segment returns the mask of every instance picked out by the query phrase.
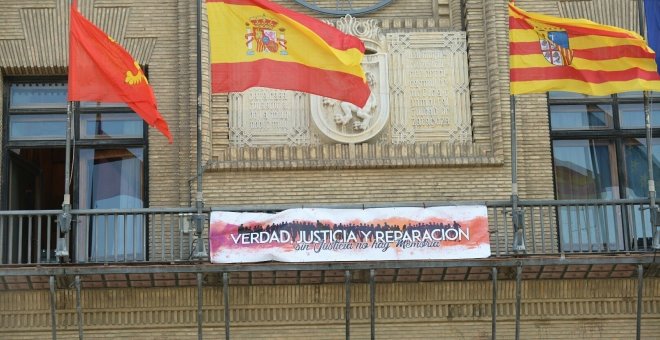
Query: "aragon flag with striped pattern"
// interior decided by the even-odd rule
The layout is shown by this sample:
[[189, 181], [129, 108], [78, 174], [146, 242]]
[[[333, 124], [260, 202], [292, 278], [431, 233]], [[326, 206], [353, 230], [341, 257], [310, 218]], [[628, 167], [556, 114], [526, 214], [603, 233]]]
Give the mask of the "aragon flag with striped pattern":
[[346, 34], [323, 22], [266, 0], [206, 0], [208, 14], [211, 63], [212, 92], [240, 92], [252, 87], [264, 87], [305, 92], [349, 102], [361, 107], [367, 102], [370, 92], [361, 63], [366, 48], [359, 38]]
[[622, 92], [643, 90], [660, 91], [660, 76], [657, 72], [654, 52], [637, 33], [611, 26], [601, 25], [585, 19], [568, 19], [526, 12], [509, 3], [510, 90], [511, 94], [540, 93], [551, 91], [566, 91], [598, 96]]

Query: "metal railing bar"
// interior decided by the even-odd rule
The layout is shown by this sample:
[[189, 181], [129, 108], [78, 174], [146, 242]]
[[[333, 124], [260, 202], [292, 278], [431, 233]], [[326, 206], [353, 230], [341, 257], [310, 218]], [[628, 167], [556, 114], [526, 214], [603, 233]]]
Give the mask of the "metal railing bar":
[[52, 219], [50, 216], [47, 221], [47, 236], [46, 234], [47, 240], [47, 244], [46, 249], [47, 247], [46, 256], [46, 260], [49, 264], [50, 263], [51, 259], [51, 246], [52, 238], [51, 240], [52, 228]]
[[76, 307], [77, 319], [79, 338], [81, 340], [83, 339], [83, 317], [81, 303], [81, 283], [80, 276], [76, 274], [75, 278], [76, 298]]
[[9, 216], [8, 221], [8, 263], [13, 263], [13, 242], [13, 216]]
[[118, 262], [118, 254], [119, 250], [118, 249], [119, 231], [119, 224], [118, 226], [119, 215], [116, 213], [112, 215], [113, 219], [113, 228], [114, 234], [113, 245], [114, 251], [112, 255], [114, 255], [114, 262]]
[[[623, 227], [628, 229], [629, 239], [627, 243], [630, 248], [634, 250], [638, 250], [639, 246], [637, 240], [637, 223], [635, 223], [636, 217], [634, 211], [635, 210], [633, 206], [626, 206], [626, 217], [628, 218], [623, 219], [622, 226]], [[644, 223], [645, 215], [644, 211], [640, 210], [641, 215], [640, 218], [642, 223]]]
[[391, 207], [419, 207], [450, 206], [473, 205], [500, 206], [506, 206], [507, 202], [510, 206], [510, 200], [505, 201], [449, 201], [409, 202], [377, 203], [331, 204], [282, 204], [260, 205], [222, 205], [209, 207], [211, 211], [233, 211], [250, 212], [273, 211], [277, 211], [289, 209], [306, 208], [350, 209], [388, 208]]
[[491, 273], [492, 279], [492, 295], [491, 316], [492, 338], [492, 340], [496, 339], [497, 312], [497, 278], [498, 272], [497, 267], [492, 267]]
[[202, 306], [203, 308], [203, 292], [202, 288], [203, 286], [203, 274], [198, 272], [196, 276], [197, 280], [197, 299], [198, 297], [197, 306], [197, 324], [198, 340], [203, 340], [203, 311]]
[[346, 270], [345, 273], [345, 339], [350, 340], [350, 332], [351, 310], [351, 305], [350, 301], [351, 297], [351, 274], [350, 270]]
[[[41, 257], [42, 251], [42, 225], [43, 219], [40, 215], [37, 221], [37, 263], [41, 263], [42, 261], [42, 255]], [[0, 238], [1, 240], [1, 235]]]
[[[1, 216], [0, 217], [0, 264], [2, 264], [5, 262], [4, 249], [4, 234], [5, 218]], [[11, 263], [8, 260], [7, 263]]]
[[536, 254], [536, 237], [535, 228], [534, 207], [532, 206], [533, 207], [529, 207], [530, 211], [530, 234], [526, 239], [531, 241], [532, 245], [532, 252]]
[[503, 219], [504, 239], [504, 244], [505, 254], [507, 254], [512, 253], [509, 248], [509, 247], [513, 245], [509, 242], [509, 236], [508, 238], [509, 233], [509, 229], [508, 225], [509, 219], [506, 213], [506, 209], [502, 208], [503, 214]]
[[61, 210], [0, 210], [0, 216], [12, 216], [31, 215], [35, 216], [56, 215], [62, 212]]
[[643, 291], [643, 266], [639, 263], [637, 267], [638, 275], [637, 279], [638, 281], [637, 298], [636, 321], [636, 339], [639, 340], [641, 339], [641, 323], [642, 313]]
[[[174, 242], [175, 244], [174, 237], [174, 226], [170, 219], [170, 224], [169, 222], [170, 228], [170, 257], [171, 259], [175, 259], [174, 254]], [[163, 225], [164, 224], [163, 219], [164, 219], [164, 215], [161, 215], [161, 225]]]
[[27, 233], [28, 231], [27, 242], [28, 249], [27, 254], [27, 263], [29, 264], [33, 263], [32, 241], [33, 239], [32, 235], [33, 225], [33, 216], [31, 215], [29, 216], [28, 217], [28, 228]]
[[[161, 218], [161, 223], [159, 224], [160, 234], [160, 241], [161, 255], [161, 259], [165, 260], [165, 246], [164, 248], [165, 242], [165, 231], [162, 224], [162, 220]], [[154, 216], [154, 221], [156, 221], [156, 216], [152, 214], [153, 218]]]
[[579, 206], [573, 206], [575, 210], [575, 229], [577, 230], [578, 246], [578, 251], [582, 251], [583, 244], [582, 239], [582, 232], [581, 227], [579, 224]]
[[24, 216], [18, 216], [18, 222], [17, 226], [18, 230], [17, 259], [19, 263], [23, 263], [23, 254], [22, 250], [23, 246], [23, 224]]
[[603, 230], [601, 222], [599, 218], [600, 214], [599, 212], [600, 206], [596, 205], [598, 206], [595, 206], [594, 226], [594, 230], [596, 238], [596, 242], [598, 242], [599, 246], [599, 251], [605, 251], [607, 247], [606, 245], [606, 241], [603, 240], [603, 234], [602, 230]]
[[[118, 213], [133, 214], [152, 214], [156, 213], [160, 214], [169, 213], [177, 213], [196, 212], [196, 209], [192, 208], [128, 208], [130, 209], [122, 208], [117, 208], [115, 209], [72, 209], [72, 214], [79, 215], [87, 215], [110, 214]], [[35, 214], [33, 212], [40, 212], [38, 209], [33, 211], [23, 211], [17, 215]], [[52, 211], [45, 211], [51, 214], [56, 214], [62, 212], [59, 210]], [[206, 213], [210, 212], [210, 208], [205, 210]], [[0, 215], [2, 215], [1, 211]]]
[[224, 320], [225, 336], [226, 340], [230, 340], [230, 315], [229, 292], [229, 272], [222, 272], [223, 288], [223, 293], [224, 315]]
[[370, 269], [369, 280], [370, 302], [370, 328], [371, 340], [375, 340], [375, 321], [376, 317], [375, 302], [375, 269]]
[[[559, 235], [559, 230], [560, 226], [559, 219], [559, 208], [550, 206], [548, 208], [549, 214], [549, 218], [550, 230], [551, 242], [556, 239], [556, 247], [558, 253], [561, 249], [561, 238]], [[552, 225], [553, 221], [557, 224], [554, 226]]]
[[[499, 208], [494, 208], [494, 226], [495, 234], [494, 232], [496, 243], [496, 252], [495, 256], [500, 256], [500, 237], [499, 218], [500, 214], [498, 212]], [[492, 236], [493, 234], [494, 233], [489, 234]]]
[[[179, 258], [181, 259], [185, 258], [183, 257], [184, 251], [184, 244], [185, 238], [183, 230], [183, 224], [185, 223], [184, 218], [186, 218], [179, 215], [178, 215], [176, 219], [178, 221], [179, 231], [178, 233], [179, 237]], [[172, 221], [173, 224], [175, 219], [175, 218], [173, 216]]]
[[[610, 225], [609, 227], [610, 222], [607, 215], [607, 206], [603, 205], [599, 205], [603, 210], [603, 220], [605, 228], [605, 237], [607, 241], [606, 242], [606, 246], [609, 250], [609, 244], [610, 238], [609, 233]], [[615, 219], [616, 217], [616, 211], [612, 211], [615, 213]], [[614, 224], [617, 221], [613, 221]]]
[[594, 243], [599, 251], [601, 246], [598, 244], [598, 228], [594, 225], [592, 228], [591, 221], [591, 211], [594, 209], [598, 210], [598, 206], [593, 206], [589, 205], [589, 206], [584, 207], [584, 226], [587, 233], [587, 241], [589, 244], [589, 251], [590, 253], [594, 252]]
[[150, 245], [149, 250], [153, 255], [153, 257], [157, 257], [157, 254], [155, 246], [156, 233], [155, 224], [155, 220], [154, 215], [150, 213], [149, 216], [150, 216], [149, 220], [153, 223], [153, 228], [151, 229], [155, 231], [152, 233], [153, 237], [149, 237], [149, 241], [148, 241]]
[[521, 307], [522, 273], [522, 264], [519, 264], [516, 268], [516, 274], [515, 297], [515, 339], [518, 340], [520, 339], [520, 333], [521, 311]]
[[546, 235], [544, 220], [544, 207], [542, 206], [540, 207], [539, 208], [539, 220], [541, 232], [541, 251], [544, 255], [546, 252], [546, 248], [545, 233]]
[[51, 326], [51, 336], [53, 340], [57, 340], [57, 328], [56, 305], [56, 298], [55, 294], [56, 290], [55, 283], [55, 276], [50, 275], [49, 280], [50, 296], [50, 300]]

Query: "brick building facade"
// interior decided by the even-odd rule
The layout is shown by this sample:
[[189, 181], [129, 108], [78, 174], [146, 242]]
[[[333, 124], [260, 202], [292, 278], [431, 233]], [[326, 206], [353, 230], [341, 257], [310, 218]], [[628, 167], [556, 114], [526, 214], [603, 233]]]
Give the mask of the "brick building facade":
[[[377, 33], [362, 33], [368, 49], [388, 56], [390, 121], [377, 136], [365, 142], [343, 143], [326, 138], [310, 118], [298, 123], [295, 138], [276, 121], [291, 122], [291, 113], [309, 117], [312, 110], [307, 94], [280, 102], [269, 101], [269, 91], [257, 90], [242, 95], [210, 94], [206, 21], [203, 26], [202, 63], [202, 129], [203, 197], [206, 210], [277, 210], [305, 205], [351, 207], [453, 204], [457, 202], [484, 202], [489, 208], [492, 255], [489, 259], [402, 263], [293, 265], [280, 264], [216, 265], [187, 256], [193, 252], [192, 235], [182, 232], [180, 221], [147, 225], [146, 257], [139, 261], [94, 261], [73, 255], [67, 264], [12, 259], [5, 254], [0, 282], [0, 338], [13, 339], [47, 338], [56, 332], [58, 338], [73, 338], [83, 333], [85, 338], [194, 338], [198, 333], [200, 305], [204, 338], [223, 338], [228, 314], [232, 339], [334, 339], [346, 337], [346, 271], [350, 271], [350, 336], [361, 340], [375, 334], [378, 339], [419, 339], [438, 338], [489, 339], [495, 329], [498, 338], [515, 338], [517, 323], [521, 339], [626, 339], [635, 337], [638, 308], [641, 316], [641, 339], [654, 339], [660, 332], [660, 273], [653, 247], [624, 245], [620, 248], [568, 251], [561, 244], [556, 211], [534, 215], [534, 204], [526, 206], [527, 255], [512, 252], [511, 216], [487, 203], [510, 200], [512, 163], [508, 77], [508, 21], [506, 0], [398, 0], [370, 13], [342, 19], [315, 11], [295, 1], [277, 0], [288, 8], [334, 22], [340, 29], [372, 27]], [[150, 127], [143, 139], [132, 139], [121, 148], [144, 148], [144, 208], [185, 208], [194, 204], [196, 164], [196, 1], [158, 0], [79, 0], [81, 12], [124, 46], [145, 68], [162, 112], [174, 136], [173, 145]], [[12, 110], [10, 100], [14, 84], [66, 83], [68, 0], [4, 0], [0, 6], [0, 65], [3, 87], [2, 192], [7, 193], [12, 182], [10, 153], [20, 149], [64, 147], [62, 139], [11, 139], [12, 118], [25, 112]], [[552, 201], [557, 198], [548, 95], [522, 95], [517, 100], [517, 163], [520, 200]], [[465, 88], [459, 92], [470, 101], [463, 106], [447, 101], [430, 105], [441, 110], [448, 123], [415, 120], [415, 100], [426, 100], [433, 95], [415, 97], [416, 84], [404, 75], [428, 56], [439, 55], [450, 67], [429, 70], [442, 76], [454, 68], [466, 73]], [[518, 0], [516, 5], [528, 11], [568, 17], [586, 17], [598, 22], [638, 31], [637, 0]], [[237, 122], [232, 112], [249, 111], [251, 101], [262, 100], [285, 107], [267, 128]], [[9, 218], [0, 227], [7, 240], [0, 248], [12, 252]], [[88, 142], [83, 137], [79, 149], [105, 150], [109, 144]], [[454, 85], [442, 82], [431, 85], [450, 90], [449, 99], [459, 95]], [[18, 210], [5, 193], [0, 210]], [[73, 197], [83, 197], [77, 188]]]

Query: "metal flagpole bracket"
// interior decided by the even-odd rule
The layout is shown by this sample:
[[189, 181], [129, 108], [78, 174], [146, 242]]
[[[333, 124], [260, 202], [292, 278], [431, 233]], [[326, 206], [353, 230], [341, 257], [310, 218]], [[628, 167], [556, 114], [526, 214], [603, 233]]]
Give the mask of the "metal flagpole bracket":
[[195, 224], [195, 233], [196, 239], [195, 250], [192, 257], [199, 259], [204, 259], [208, 258], [208, 253], [206, 249], [206, 246], [203, 235], [204, 233], [204, 227], [207, 221], [207, 215], [203, 213], [195, 213], [192, 217]]
[[515, 253], [520, 254], [524, 254], [526, 251], [524, 229], [524, 213], [523, 209], [517, 207], [512, 210], [512, 215], [513, 233], [514, 231], [512, 249]]
[[57, 240], [57, 246], [55, 256], [61, 259], [61, 262], [68, 262], [69, 255], [69, 251], [67, 245], [67, 236], [71, 228], [71, 224], [72, 218], [70, 212], [70, 205], [69, 208], [65, 207], [63, 212], [58, 215], [57, 220], [58, 227], [59, 231], [59, 236]]

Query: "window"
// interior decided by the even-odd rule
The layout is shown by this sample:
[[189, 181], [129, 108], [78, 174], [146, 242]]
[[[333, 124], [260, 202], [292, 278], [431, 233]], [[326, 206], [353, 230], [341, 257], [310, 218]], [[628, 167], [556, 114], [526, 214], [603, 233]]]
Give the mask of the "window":
[[[644, 198], [648, 197], [648, 174], [643, 96], [641, 92], [633, 92], [603, 97], [589, 97], [573, 93], [553, 92], [549, 94], [549, 104], [556, 198], [560, 200], [606, 200]], [[639, 205], [625, 206], [570, 206], [562, 207], [558, 210], [560, 245], [563, 251], [606, 251], [637, 250], [651, 247], [652, 230], [649, 211], [641, 210]], [[660, 137], [660, 105], [655, 105], [652, 112], [654, 177], [656, 181], [656, 191], [660, 190]], [[658, 101], [660, 94], [656, 92], [653, 98]]]
[[[3, 142], [3, 188], [2, 203], [4, 208], [12, 210], [32, 210], [61, 209], [64, 187], [67, 99], [67, 85], [64, 79], [7, 79], [5, 89], [5, 108], [4, 121], [7, 127]], [[82, 102], [74, 111], [71, 194], [73, 207], [81, 209], [125, 209], [145, 207], [146, 197], [145, 184], [146, 130], [144, 122], [124, 104]], [[146, 223], [135, 216], [127, 216], [108, 213], [101, 215], [78, 215], [74, 222], [70, 248], [76, 261], [83, 262], [144, 260], [146, 256]], [[54, 221], [51, 227], [30, 234], [43, 236], [43, 240], [13, 240], [23, 245], [14, 249], [34, 249], [35, 254], [25, 254], [26, 258], [40, 256], [42, 261], [55, 260], [54, 251], [57, 237]]]

